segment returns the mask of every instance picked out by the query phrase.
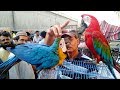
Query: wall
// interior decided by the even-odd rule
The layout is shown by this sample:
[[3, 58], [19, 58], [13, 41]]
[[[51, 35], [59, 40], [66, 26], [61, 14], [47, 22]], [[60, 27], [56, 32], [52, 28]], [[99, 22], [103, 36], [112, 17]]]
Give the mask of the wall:
[[[39, 31], [46, 30], [51, 26], [59, 23], [62, 23], [69, 19], [69, 18], [59, 15], [49, 11], [12, 11], [14, 12], [10, 11], [0, 11], [0, 18], [1, 24], [0, 22], [0, 27], [9, 27], [13, 29], [13, 27], [15, 31], [26, 30], [30, 30], [34, 31], [39, 30]], [[77, 21], [71, 19], [71, 21], [69, 25], [77, 25]]]

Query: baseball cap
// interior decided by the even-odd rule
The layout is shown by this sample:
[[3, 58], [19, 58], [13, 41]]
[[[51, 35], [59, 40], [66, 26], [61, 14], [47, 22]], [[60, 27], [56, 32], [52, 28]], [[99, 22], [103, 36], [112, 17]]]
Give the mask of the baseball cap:
[[17, 36], [27, 36], [27, 33], [23, 31], [19, 31], [21, 32], [17, 32], [16, 35]]
[[79, 35], [77, 30], [70, 30], [69, 32], [65, 33], [60, 37], [63, 38], [67, 36], [78, 38], [79, 38]]

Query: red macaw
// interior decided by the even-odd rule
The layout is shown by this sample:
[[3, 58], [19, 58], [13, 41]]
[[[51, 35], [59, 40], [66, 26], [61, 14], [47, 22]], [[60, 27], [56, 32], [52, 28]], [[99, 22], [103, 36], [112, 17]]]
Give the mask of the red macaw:
[[116, 77], [113, 70], [113, 66], [115, 68], [116, 65], [115, 64], [112, 57], [110, 48], [109, 44], [107, 40], [100, 30], [99, 22], [98, 21], [94, 16], [86, 14], [82, 14], [84, 15], [81, 15], [82, 19], [82, 21], [81, 25], [85, 27], [84, 28], [85, 32], [84, 30], [85, 36], [85, 42], [87, 46], [93, 55], [94, 57], [97, 61], [98, 64], [101, 60], [102, 61], [107, 65], [110, 71], [116, 80]]

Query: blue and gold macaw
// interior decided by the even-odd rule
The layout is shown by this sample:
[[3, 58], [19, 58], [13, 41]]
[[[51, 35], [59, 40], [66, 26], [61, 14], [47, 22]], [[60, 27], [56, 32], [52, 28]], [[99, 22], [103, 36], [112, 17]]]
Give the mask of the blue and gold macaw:
[[15, 46], [14, 48], [10, 47], [7, 47], [6, 49], [13, 53], [15, 56], [15, 57], [5, 62], [0, 64], [0, 70], [1, 70], [0, 72], [4, 70], [3, 68], [7, 67], [11, 67], [12, 65], [18, 61], [22, 60], [27, 62], [33, 65], [35, 65], [37, 70], [47, 69], [55, 67], [57, 65], [61, 65], [65, 59], [66, 58], [66, 54], [63, 53], [61, 48], [59, 47], [59, 43], [61, 39], [62, 38], [56, 38], [54, 42], [51, 46], [43, 45], [32, 43], [28, 43], [20, 45]]

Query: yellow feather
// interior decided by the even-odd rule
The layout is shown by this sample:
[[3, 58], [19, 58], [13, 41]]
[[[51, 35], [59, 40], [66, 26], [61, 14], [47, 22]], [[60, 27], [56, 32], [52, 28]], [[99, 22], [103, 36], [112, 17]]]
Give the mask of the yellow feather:
[[62, 64], [67, 56], [64, 52], [63, 54], [62, 48], [59, 47], [58, 49], [59, 61], [58, 65], [62, 65]]

